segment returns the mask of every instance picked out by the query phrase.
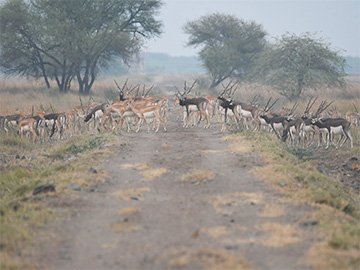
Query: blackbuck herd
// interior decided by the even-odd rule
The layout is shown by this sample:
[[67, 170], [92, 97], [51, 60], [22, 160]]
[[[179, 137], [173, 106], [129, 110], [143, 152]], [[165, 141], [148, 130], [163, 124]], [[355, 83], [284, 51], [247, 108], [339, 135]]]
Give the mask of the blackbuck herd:
[[[144, 123], [147, 127], [147, 132], [153, 131], [158, 132], [161, 127], [167, 132], [167, 122], [170, 105], [177, 107], [174, 111], [178, 113], [177, 121], [182, 118], [183, 129], [192, 126], [199, 126], [203, 120], [205, 128], [210, 128], [211, 122], [216, 123], [221, 122], [221, 131], [225, 131], [229, 125], [242, 129], [271, 132], [284, 142], [288, 140], [293, 144], [298, 144], [305, 147], [316, 144], [328, 148], [332, 144], [339, 148], [348, 140], [352, 149], [353, 139], [350, 133], [350, 127], [359, 128], [360, 124], [360, 114], [355, 104], [353, 104], [355, 112], [348, 112], [344, 118], [337, 113], [336, 107], [330, 107], [334, 102], [321, 101], [316, 110], [311, 112], [318, 98], [310, 98], [303, 113], [295, 113], [299, 103], [295, 103], [291, 108], [284, 108], [278, 113], [270, 111], [280, 99], [273, 100], [270, 97], [263, 107], [258, 104], [260, 96], [256, 95], [249, 103], [240, 102], [234, 98], [237, 88], [237, 84], [230, 81], [227, 85], [222, 85], [223, 89], [218, 96], [191, 96], [191, 92], [198, 81], [194, 81], [189, 87], [185, 80], [183, 92], [178, 91], [173, 97], [173, 102], [169, 102], [169, 96], [158, 97], [149, 95], [154, 86], [148, 88], [144, 85], [129, 86], [127, 79], [122, 87], [114, 80], [119, 92], [119, 100], [98, 103], [91, 98], [85, 105], [79, 97], [80, 105], [75, 107], [71, 111], [58, 113], [47, 113], [43, 111], [35, 113], [33, 109], [31, 114], [19, 113], [11, 115], [0, 116], [0, 132], [6, 133], [12, 132], [36, 141], [42, 142], [48, 140], [59, 139], [90, 130], [96, 130], [100, 132], [104, 130], [110, 130], [119, 131], [124, 129], [128, 132], [139, 132]], [[333, 142], [337, 134], [341, 135], [337, 143]]]

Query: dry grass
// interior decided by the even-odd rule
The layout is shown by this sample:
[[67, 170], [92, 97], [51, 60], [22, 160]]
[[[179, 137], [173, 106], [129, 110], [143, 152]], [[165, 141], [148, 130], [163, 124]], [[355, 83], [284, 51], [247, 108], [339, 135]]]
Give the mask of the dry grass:
[[196, 183], [201, 183], [212, 180], [215, 178], [215, 173], [213, 172], [214, 171], [202, 169], [204, 170], [197, 169], [185, 174], [180, 177], [180, 180], [184, 182]]
[[270, 247], [281, 247], [301, 241], [301, 234], [299, 230], [294, 227], [294, 226], [289, 224], [269, 223], [265, 223], [260, 226], [260, 230], [266, 233], [266, 238], [262, 241], [261, 242], [262, 245]]
[[202, 233], [204, 233], [210, 236], [211, 237], [216, 239], [229, 234], [229, 232], [225, 226], [215, 226], [217, 227], [201, 228], [200, 231]]
[[[50, 103], [54, 107], [56, 111], [67, 111], [76, 106], [80, 105], [76, 83], [74, 83], [73, 89], [69, 93], [63, 94], [58, 91], [53, 83], [54, 88], [50, 89], [46, 89], [42, 81], [37, 81], [20, 78], [0, 78], [0, 114], [11, 114], [20, 111], [27, 113], [31, 112], [33, 105], [36, 110], [40, 110], [41, 105], [50, 113]], [[97, 102], [105, 102], [107, 99], [112, 100], [117, 98], [118, 92], [113, 80], [116, 79], [121, 85], [127, 78], [129, 85], [143, 84], [148, 85], [155, 85], [153, 92], [154, 95], [162, 95], [166, 94], [171, 95], [175, 93], [174, 86], [182, 87], [184, 81], [187, 80], [197, 79], [192, 75], [164, 76], [128, 75], [124, 76], [98, 78], [93, 87], [92, 96]], [[347, 88], [343, 89], [337, 88], [321, 88], [314, 91], [308, 91], [300, 101], [299, 107], [298, 111], [303, 111], [309, 96], [321, 96], [328, 100], [336, 100], [335, 104], [339, 111], [344, 114], [348, 111], [355, 111], [352, 107], [351, 103], [360, 104], [360, 88], [359, 77], [347, 77], [348, 84]], [[280, 97], [281, 101], [274, 107], [275, 111], [288, 103], [286, 99], [280, 96], [270, 87], [251, 84], [242, 84], [242, 90], [235, 98], [248, 103], [256, 95], [262, 95], [262, 100], [261, 104], [265, 104], [266, 100], [270, 97]], [[205, 89], [198, 89], [203, 94], [214, 94]], [[83, 102], [86, 103], [89, 99], [83, 96]]]
[[[78, 142], [58, 142], [64, 145], [54, 150], [50, 144], [40, 145], [16, 138], [7, 138], [1, 134], [0, 152], [13, 156], [17, 154], [31, 157], [40, 154], [43, 159], [11, 160], [6, 166], [6, 171], [1, 172], [0, 177], [5, 185], [1, 187], [1, 192], [10, 191], [8, 195], [1, 197], [1, 210], [5, 209], [5, 215], [0, 216], [1, 221], [0, 228], [2, 237], [1, 241], [6, 241], [5, 249], [1, 243], [0, 260], [0, 269], [10, 268], [29, 269], [33, 268], [32, 263], [25, 266], [14, 257], [31, 238], [30, 228], [36, 228], [51, 217], [47, 211], [30, 201], [25, 200], [36, 184], [55, 179], [57, 194], [70, 192], [66, 187], [69, 182], [74, 182], [83, 187], [88, 187], [96, 181], [103, 181], [105, 175], [101, 171], [96, 174], [89, 173], [88, 169], [109, 153], [105, 151], [93, 149], [88, 144], [91, 140], [80, 138]], [[326, 237], [325, 242], [314, 247], [310, 256], [314, 265], [324, 269], [334, 268], [339, 269], [350, 268], [360, 264], [359, 253], [360, 233], [358, 228], [359, 220], [358, 196], [345, 192], [339, 187], [328, 183], [325, 177], [314, 170], [310, 165], [301, 163], [293, 156], [289, 154], [269, 137], [241, 139], [232, 136], [227, 138], [231, 143], [229, 151], [240, 153], [258, 151], [269, 165], [255, 171], [258, 176], [268, 180], [276, 188], [292, 200], [309, 202], [320, 208], [317, 218], [320, 222], [322, 231]], [[0, 79], [0, 114], [11, 114], [18, 111], [30, 113], [34, 105], [35, 112], [41, 110], [41, 104], [48, 113], [52, 105], [57, 112], [66, 111], [80, 104], [77, 90], [62, 95], [57, 89], [45, 89], [43, 82], [15, 78], [13, 79]], [[351, 103], [360, 104], [360, 77], [348, 78], [349, 82], [347, 89], [329, 89], [325, 88], [308, 92], [306, 96], [320, 96], [328, 100], [335, 100], [334, 104], [342, 115], [349, 111], [354, 111]], [[190, 76], [129, 76], [129, 83], [134, 85], [140, 83], [148, 85], [155, 84], [155, 93], [173, 93], [175, 85], [182, 87], [184, 80], [194, 79]], [[223, 214], [229, 213], [246, 197], [246, 202], [263, 203], [263, 198], [258, 194], [251, 198], [240, 194], [230, 194], [208, 200], [217, 211]], [[92, 95], [99, 102], [117, 97], [113, 78], [106, 78], [96, 81]], [[269, 96], [278, 97], [272, 89], [263, 86], [243, 85], [242, 90], [237, 98], [245, 102], [251, 100], [255, 94], [261, 94], [264, 102]], [[123, 200], [141, 199], [150, 189], [146, 187], [135, 190], [120, 191], [117, 195]], [[345, 147], [336, 151], [348, 152], [353, 155], [357, 155], [360, 141], [360, 128], [352, 131], [355, 146], [353, 150]], [[147, 164], [124, 164], [125, 168], [137, 170], [141, 172], [153, 169]], [[193, 251], [183, 257], [186, 260], [195, 260], [199, 264], [210, 269], [207, 264], [193, 258], [198, 256], [198, 251]], [[273, 207], [265, 207], [260, 215], [278, 215], [282, 211]], [[72, 149], [84, 151], [75, 155], [77, 159], [64, 164], [64, 160], [73, 154]], [[302, 112], [308, 99], [307, 97], [300, 100], [298, 112]], [[126, 77], [117, 77], [116, 80], [121, 83], [125, 81]], [[163, 150], [170, 149], [172, 145], [162, 145]], [[119, 224], [120, 231], [125, 230], [127, 226]], [[323, 208], [330, 208], [332, 213], [325, 212]], [[286, 102], [279, 102], [277, 110]], [[82, 102], [86, 103], [89, 99], [84, 97]], [[224, 265], [215, 263], [219, 269]], [[86, 153], [98, 153], [90, 156]], [[352, 213], [343, 213], [350, 209]]]
[[169, 150], [174, 147], [172, 145], [167, 143], [164, 143], [161, 145], [162, 149], [167, 150]]
[[106, 250], [115, 249], [117, 247], [118, 243], [118, 241], [112, 241], [114, 242], [105, 243], [101, 244], [101, 248]]
[[145, 179], [152, 180], [156, 179], [167, 173], [167, 169], [165, 168], [157, 168], [153, 169], [149, 169], [141, 171], [141, 174]]
[[165, 168], [151, 168], [151, 166], [149, 164], [145, 163], [125, 163], [127, 164], [122, 164], [121, 167], [123, 169], [131, 169], [135, 170], [140, 171], [140, 173], [145, 179], [149, 180], [153, 180], [158, 178], [167, 173], [167, 169]]
[[320, 270], [337, 269], [348, 269], [359, 270], [358, 266], [360, 265], [360, 256], [359, 251], [354, 249], [352, 250], [342, 250], [334, 249], [330, 247], [325, 243], [319, 243], [312, 246], [307, 255], [308, 260], [312, 266], [316, 269]]
[[221, 214], [226, 215], [230, 215], [236, 206], [237, 206], [244, 203], [249, 203], [262, 204], [264, 200], [263, 198], [263, 194], [261, 193], [255, 193], [239, 192], [236, 192], [232, 193], [228, 193], [220, 195], [213, 196], [208, 199], [208, 202], [214, 207], [215, 211]]
[[138, 188], [132, 188], [125, 190], [121, 190], [113, 193], [113, 195], [117, 197], [122, 200], [129, 201], [134, 200], [132, 199], [138, 200], [142, 199], [144, 195], [144, 193], [150, 192], [150, 188], [148, 187], [142, 187]]
[[[264, 223], [259, 225], [252, 228], [248, 228], [240, 226], [235, 229], [244, 235], [240, 237], [238, 236], [233, 236], [226, 234], [223, 235], [228, 237], [221, 242], [226, 245], [244, 245], [242, 244], [260, 245], [272, 248], [277, 248], [282, 247], [300, 242], [302, 237], [301, 231], [297, 229], [294, 225], [289, 224], [273, 223]], [[255, 233], [256, 236], [248, 236], [248, 231], [252, 231], [252, 235]]]
[[[360, 258], [360, 227], [358, 226], [360, 215], [360, 199], [359, 195], [345, 188], [341, 185], [316, 170], [310, 161], [299, 160], [297, 157], [289, 153], [287, 147], [279, 142], [274, 137], [267, 134], [249, 133], [244, 133], [240, 142], [254, 145], [254, 151], [258, 152], [261, 156], [266, 165], [253, 170], [254, 174], [268, 183], [275, 189], [284, 195], [286, 200], [290, 203], [305, 203], [313, 206], [312, 215], [312, 219], [317, 220], [320, 225], [317, 230], [320, 239], [311, 250], [309, 257], [310, 264], [315, 268], [324, 269], [352, 269], [359, 264]], [[267, 227], [262, 227], [259, 229], [273, 231], [273, 235], [263, 241], [265, 245], [276, 245], [277, 240], [272, 237], [283, 238], [283, 228], [267, 225]], [[287, 228], [288, 238], [290, 242], [295, 242], [299, 240], [298, 232], [292, 228]], [[245, 241], [250, 242], [255, 239], [245, 239]], [[327, 259], [327, 256], [331, 256], [331, 260]]]
[[167, 263], [168, 268], [172, 269], [185, 268], [191, 269], [224, 270], [240, 270], [251, 269], [248, 263], [238, 255], [232, 254], [224, 250], [204, 248], [200, 249], [182, 248], [174, 252], [168, 256]]
[[224, 153], [224, 150], [217, 150], [213, 149], [209, 149], [207, 150], [202, 150], [201, 152], [205, 154], [219, 154]]
[[116, 232], [118, 233], [131, 232], [135, 232], [140, 230], [141, 228], [141, 226], [129, 221], [120, 221], [111, 224], [111, 229]]
[[119, 166], [123, 169], [127, 169], [142, 170], [146, 170], [150, 168], [150, 166], [146, 163], [124, 163], [126, 164], [122, 164]]
[[286, 213], [285, 212], [283, 208], [283, 207], [278, 204], [273, 203], [267, 204], [266, 204], [263, 209], [259, 215], [263, 217], [277, 217], [282, 216]]
[[224, 139], [226, 141], [231, 142], [228, 146], [228, 151], [231, 153], [247, 153], [251, 152], [252, 147], [248, 143], [244, 143], [244, 142], [239, 136], [231, 135], [227, 135], [229, 136], [225, 136]]
[[[7, 162], [0, 161], [0, 236], [0, 258], [0, 269], [30, 269], [35, 268], [36, 263], [30, 262], [25, 266], [26, 259], [19, 256], [24, 248], [32, 242], [38, 230], [42, 228], [43, 224], [50, 222], [56, 213], [56, 209], [47, 204], [48, 199], [52, 198], [56, 200], [61, 197], [61, 202], [67, 201], [74, 191], [69, 188], [69, 184], [75, 184], [82, 188], [87, 188], [102, 182], [106, 179], [106, 174], [98, 166], [99, 162], [111, 153], [104, 147], [99, 150], [99, 146], [111, 145], [116, 142], [112, 136], [103, 136], [100, 144], [92, 143], [98, 140], [93, 136], [82, 135], [82, 136], [55, 142], [42, 144], [37, 144], [14, 137], [0, 136], [0, 151], [5, 150], [9, 156]], [[41, 184], [51, 184], [55, 186], [56, 192], [37, 196], [32, 195], [33, 188]], [[73, 153], [74, 148], [81, 149], [81, 153]], [[96, 174], [88, 169], [97, 167]], [[16, 155], [26, 157], [18, 160]]]
[[131, 216], [134, 215], [138, 214], [140, 211], [140, 209], [136, 207], [130, 207], [126, 208], [121, 208], [118, 213], [121, 215]]

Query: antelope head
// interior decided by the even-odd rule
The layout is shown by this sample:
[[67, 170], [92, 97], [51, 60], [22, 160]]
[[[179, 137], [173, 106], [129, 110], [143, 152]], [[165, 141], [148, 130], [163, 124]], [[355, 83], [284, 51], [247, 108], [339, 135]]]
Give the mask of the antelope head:
[[236, 83], [232, 83], [232, 81], [230, 81], [226, 86], [223, 84], [222, 83], [223, 89], [223, 91], [219, 94], [218, 99], [225, 101], [225, 100], [230, 103], [232, 102], [234, 93], [235, 93], [236, 89]]
[[178, 93], [176, 94], [179, 100], [179, 102], [184, 102], [186, 98], [186, 97], [192, 90], [196, 84], [197, 82], [197, 80], [195, 80], [190, 87], [187, 87], [187, 83], [185, 80], [184, 85], [184, 89], [183, 93], [180, 93], [180, 91], [176, 92]]
[[278, 98], [270, 105], [272, 98], [273, 97], [270, 97], [267, 102], [262, 113], [263, 115], [270, 111], [271, 107], [272, 109], [274, 105], [278, 102], [279, 98]]
[[294, 113], [298, 106], [298, 102], [295, 102], [293, 106], [288, 112], [285, 117], [288, 121], [294, 119]]
[[317, 98], [318, 97], [314, 98], [311, 97], [308, 102], [302, 117], [304, 119], [309, 118], [311, 114], [310, 111], [311, 107], [312, 108], [315, 103], [317, 99]]
[[329, 102], [329, 103], [326, 101], [322, 101], [319, 106], [316, 112], [315, 113], [314, 117], [312, 118], [312, 122], [313, 124], [318, 121], [320, 121], [321, 123], [320, 114], [323, 112], [332, 104], [333, 104], [334, 101]]
[[114, 80], [115, 83], [118, 89], [119, 93], [119, 99], [122, 101], [126, 100], [124, 90], [127, 85], [128, 79], [128, 77], [125, 82], [121, 88], [118, 83], [117, 83], [115, 79]]

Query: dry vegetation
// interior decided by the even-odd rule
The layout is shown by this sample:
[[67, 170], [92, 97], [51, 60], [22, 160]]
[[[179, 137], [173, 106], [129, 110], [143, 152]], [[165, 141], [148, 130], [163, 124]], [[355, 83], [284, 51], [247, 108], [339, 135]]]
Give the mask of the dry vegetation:
[[[2, 134], [0, 138], [0, 243], [0, 269], [30, 269], [35, 266], [30, 264], [23, 259], [24, 246], [30, 245], [34, 239], [35, 232], [53, 218], [55, 209], [51, 206], [61, 205], [72, 200], [73, 189], [84, 190], [90, 190], [105, 179], [105, 172], [94, 169], [100, 160], [104, 159], [109, 154], [108, 149], [116, 140], [110, 135], [100, 136], [93, 136], [85, 135], [72, 137], [71, 139], [43, 144], [35, 144], [22, 138]], [[35, 188], [48, 184], [55, 188], [54, 192], [34, 194]]]
[[[296, 204], [300, 202], [312, 205], [315, 210], [306, 218], [316, 221], [319, 225], [319, 233], [325, 235], [323, 243], [317, 244], [310, 250], [308, 255], [309, 261], [316, 269], [356, 269], [360, 262], [360, 228], [358, 225], [360, 221], [360, 197], [358, 192], [341, 184], [333, 179], [319, 172], [316, 168], [316, 164], [313, 160], [301, 159], [289, 150], [287, 145], [282, 144], [273, 137], [268, 134], [256, 134], [248, 132], [242, 132], [237, 135], [231, 136], [231, 142], [241, 144], [250, 144], [249, 152], [256, 152], [260, 153], [266, 165], [257, 168], [253, 170], [254, 174], [268, 183], [276, 190], [286, 196], [287, 202]], [[359, 155], [358, 149], [351, 151], [347, 148], [339, 151], [346, 151], [348, 156]], [[274, 229], [274, 233], [278, 232], [277, 227], [270, 226], [266, 229]], [[334, 156], [335, 152], [340, 150], [334, 149], [330, 155]], [[294, 241], [298, 237], [294, 231]], [[230, 200], [233, 203], [237, 200]], [[228, 203], [227, 200], [222, 203]], [[275, 233], [275, 237], [279, 237]], [[327, 259], [331, 256], [331, 260]]]
[[[62, 94], [56, 89], [46, 89], [41, 81], [36, 81], [19, 78], [0, 79], [0, 114], [8, 114], [19, 110], [27, 112], [31, 112], [32, 106], [39, 109], [41, 104], [46, 109], [51, 103], [57, 111], [65, 111], [70, 109], [79, 104], [78, 92], [74, 90], [66, 94]], [[120, 82], [125, 81], [128, 77], [130, 85], [141, 84], [154, 85], [154, 94], [172, 94], [181, 89], [185, 80], [199, 79], [196, 77], [187, 75], [155, 76], [150, 77], [143, 75], [132, 75], [134, 76], [104, 78], [97, 80], [94, 84], [92, 95], [98, 101], [104, 101], [118, 98], [116, 87], [114, 83], [114, 79]], [[326, 88], [307, 91], [299, 110], [306, 106], [307, 96], [319, 96], [319, 99], [336, 100], [335, 104], [340, 113], [344, 113], [348, 111], [353, 111], [352, 103], [360, 104], [360, 76], [347, 77], [347, 87], [343, 89], [339, 88]], [[236, 94], [236, 98], [245, 102], [251, 100], [255, 94], [259, 94], [263, 97], [264, 101], [271, 96], [281, 98], [274, 90], [268, 87], [258, 85], [242, 84]], [[199, 94], [209, 94], [208, 90], [203, 86], [206, 84], [206, 78], [200, 77], [200, 89], [196, 91]], [[277, 107], [288, 103], [283, 97]], [[76, 89], [75, 84], [73, 89]]]
[[[0, 269], [29, 269], [33, 266], [16, 260], [25, 243], [31, 243], [35, 231], [52, 218], [52, 214], [43, 199], [48, 196], [57, 197], [69, 193], [68, 184], [75, 184], [82, 188], [88, 188], [105, 176], [100, 172], [95, 174], [88, 170], [108, 153], [105, 146], [116, 141], [110, 133], [100, 136], [81, 135], [63, 141], [35, 144], [27, 140], [12, 136], [1, 134], [0, 139]], [[268, 134], [257, 134], [244, 132], [237, 136], [226, 137], [232, 142], [229, 151], [244, 153], [251, 151], [259, 152], [267, 165], [254, 171], [256, 175], [263, 178], [294, 202], [304, 201], [314, 205], [318, 209], [311, 216], [319, 222], [321, 230], [327, 237], [327, 241], [312, 248], [308, 257], [316, 268], [327, 269], [337, 269], [354, 268], [360, 264], [360, 201], [359, 194], [352, 189], [345, 187], [333, 179], [344, 180], [343, 171], [331, 171], [338, 164], [340, 168], [350, 157], [359, 157], [360, 128], [353, 128], [352, 133], [354, 140], [354, 149], [350, 150], [348, 146], [328, 151], [294, 148], [282, 144]], [[54, 89], [49, 90], [44, 88], [41, 83], [22, 79], [7, 79], [0, 81], [0, 115], [11, 114], [19, 111], [30, 113], [34, 105], [36, 111], [42, 107], [49, 111], [51, 106], [57, 111], [66, 111], [79, 104], [78, 94], [74, 91], [63, 95]], [[192, 264], [205, 266], [210, 269], [238, 268], [247, 269], [247, 264], [231, 255], [217, 252], [211, 256], [206, 255], [214, 251], [186, 249], [182, 252], [174, 254], [168, 262], [169, 267], [184, 267]], [[351, 77], [347, 89], [322, 89], [315, 92], [309, 91], [308, 95], [334, 101], [338, 111], [343, 115], [348, 111], [353, 111], [352, 103], [356, 103], [360, 109], [360, 77]], [[185, 78], [181, 76], [175, 77], [154, 77], [139, 76], [130, 78], [130, 82], [137, 83], [156, 84], [156, 93], [173, 93], [176, 85], [181, 87]], [[216, 210], [223, 213], [225, 204], [234, 206], [242, 201], [262, 201], [262, 194], [237, 193], [224, 197], [214, 197], [209, 199]], [[95, 85], [93, 95], [96, 101], [103, 101], [116, 98], [117, 94], [112, 78], [98, 81]], [[285, 233], [287, 238], [295, 242], [300, 236], [290, 227], [285, 230], [277, 224], [268, 224], [262, 229], [272, 232], [273, 239], [263, 240], [267, 243], [278, 243]], [[238, 98], [246, 101], [251, 99], [255, 94], [260, 93], [264, 99], [278, 95], [270, 89], [243, 84], [237, 92]], [[145, 164], [129, 164], [127, 169], [134, 169], [149, 179], [154, 179], [168, 172], [163, 168], [152, 168]], [[214, 173], [210, 171], [195, 171], [185, 175], [179, 180], [194, 182], [208, 181], [214, 178]], [[150, 191], [148, 187], [114, 193], [119, 199], [130, 200], [134, 196], [140, 198]], [[57, 188], [55, 193], [33, 196], [31, 191], [41, 184], [52, 184]], [[282, 215], [282, 208], [277, 205], [263, 209], [263, 215], [274, 217]], [[221, 228], [209, 228], [203, 231], [213, 237], [226, 235], [226, 231]], [[112, 229], [118, 232], [141, 229], [120, 223], [112, 225]], [[137, 213], [138, 209], [120, 209], [121, 213], [126, 214]], [[300, 101], [299, 112], [305, 107], [307, 99]], [[325, 173], [334, 177], [330, 178], [317, 170], [321, 165]], [[126, 78], [114, 78], [121, 82]], [[216, 258], [209, 261], [208, 257]], [[76, 182], [69, 183], [69, 179]], [[329, 164], [334, 166], [325, 167]]]

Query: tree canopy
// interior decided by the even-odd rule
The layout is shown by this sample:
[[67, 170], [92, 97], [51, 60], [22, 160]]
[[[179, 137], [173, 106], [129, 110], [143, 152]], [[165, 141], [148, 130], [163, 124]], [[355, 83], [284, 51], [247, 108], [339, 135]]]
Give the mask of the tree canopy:
[[319, 38], [314, 37], [310, 34], [306, 33], [298, 36], [293, 34], [285, 34], [274, 44], [266, 49], [261, 57], [257, 67], [257, 74], [260, 74], [265, 82], [278, 90], [280, 94], [291, 100], [299, 98], [304, 91], [310, 88], [316, 88], [323, 85], [332, 86], [342, 86], [346, 83], [343, 78], [344, 74], [345, 59], [337, 52], [331, 49], [329, 45]]
[[1, 55], [0, 66], [5, 73], [11, 75], [15, 74], [45, 79], [46, 85], [50, 86], [49, 78], [55, 80], [61, 91], [67, 91], [70, 87], [71, 81], [76, 77], [80, 92], [88, 95], [96, 78], [99, 68], [108, 65], [114, 57], [120, 57], [125, 63], [142, 48], [145, 40], [157, 36], [161, 33], [161, 23], [155, 18], [162, 4], [160, 0], [64, 0], [60, 1], [54, 0], [7, 0], [0, 7], [0, 51]]
[[239, 81], [246, 80], [251, 72], [258, 57], [266, 44], [265, 38], [266, 34], [261, 25], [254, 22], [248, 22], [241, 20], [234, 16], [217, 13], [205, 16], [195, 21], [189, 22], [184, 27], [185, 33], [189, 34], [188, 46], [202, 47], [199, 53], [200, 59], [212, 78], [211, 88], [215, 87], [229, 77], [236, 77]]

